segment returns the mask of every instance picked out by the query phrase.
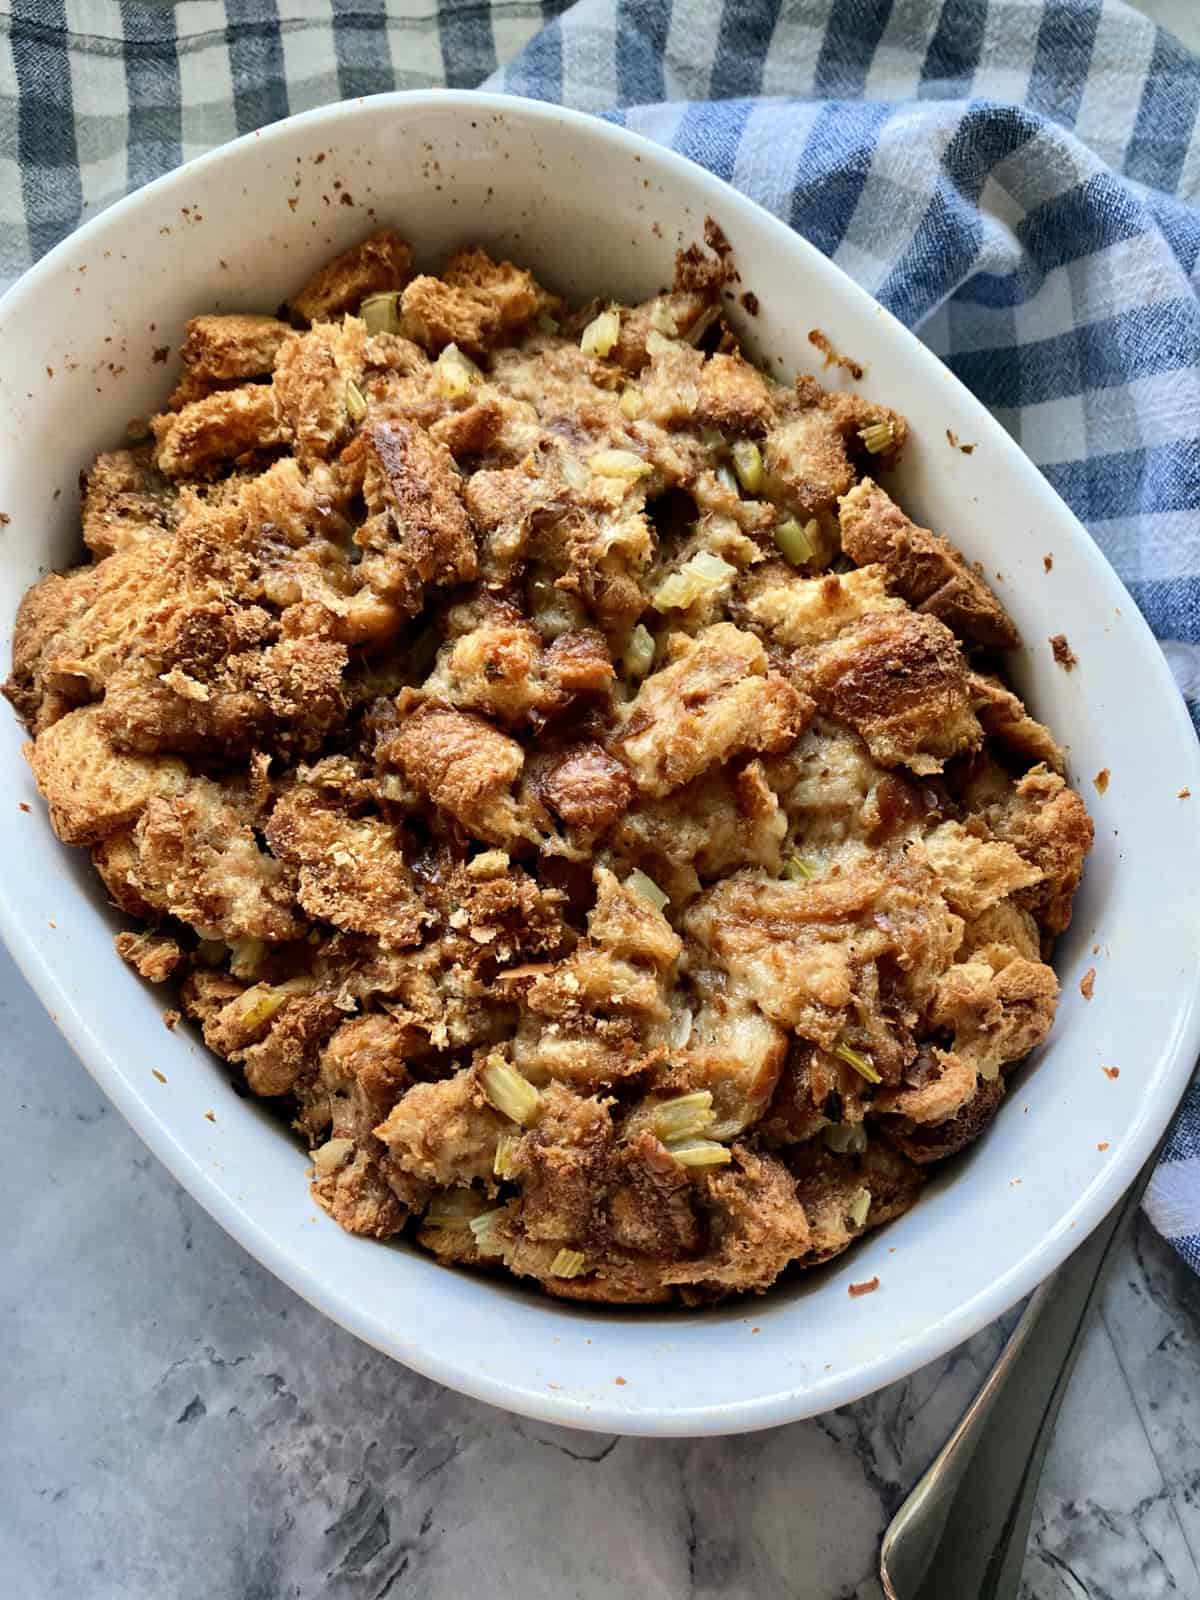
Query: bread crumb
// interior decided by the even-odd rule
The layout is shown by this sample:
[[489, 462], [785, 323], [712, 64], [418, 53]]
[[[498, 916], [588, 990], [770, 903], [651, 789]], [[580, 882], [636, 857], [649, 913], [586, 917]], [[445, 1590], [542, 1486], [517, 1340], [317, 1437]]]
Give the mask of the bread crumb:
[[756, 1326], [751, 1329], [752, 1335], [757, 1334], [761, 1332], [761, 1327]]
[[1104, 794], [1108, 789], [1111, 774], [1109, 768], [1103, 768], [1094, 777], [1093, 782], [1096, 789], [1100, 794]]
[[861, 380], [864, 374], [864, 369], [859, 363], [838, 350], [820, 329], [814, 328], [808, 332], [808, 342], [822, 353], [825, 367], [836, 366], [848, 372], [855, 381]]
[[1106, 1141], [1097, 1143], [1097, 1150], [1100, 1152], [1106, 1151], [1109, 1147], [1109, 1142]]
[[1120, 1069], [1116, 1066], [1105, 1066], [1101, 1069], [1110, 1080], [1116, 1080], [1120, 1075]]
[[1091, 1000], [1093, 996], [1096, 974], [1095, 967], [1088, 969], [1080, 982], [1080, 992], [1084, 999]]
[[213, 1123], [216, 1121], [215, 1114], [210, 1108], [204, 1113], [205, 1119]]
[[1069, 672], [1077, 663], [1077, 658], [1069, 645], [1065, 634], [1051, 636], [1049, 641], [1055, 661]]
[[1043, 564], [1044, 570], [1047, 574], [1052, 571], [1054, 563], [1054, 558], [1052, 553], [1046, 553], [1043, 557]]
[[947, 440], [951, 447], [957, 449], [965, 455], [971, 455], [976, 447], [974, 443], [964, 443], [960, 441], [951, 429], [947, 428], [946, 433]]
[[878, 1274], [870, 1279], [859, 1283], [851, 1283], [848, 1287], [848, 1294], [854, 1299], [874, 1292], [879, 1288], [880, 1282]]
[[1185, 787], [1178, 792], [1177, 798], [1181, 799], [1186, 799], [1191, 797], [1191, 793], [1190, 788]]
[[28, 803], [22, 801], [18, 803], [18, 809], [27, 814], [30, 814], [31, 808]]
[[164, 1025], [169, 1031], [174, 1029], [181, 1019], [181, 1011], [174, 1009], [169, 1009], [163, 1012], [163, 1021]]
[[152, 1074], [159, 1082], [164, 1084], [168, 1081], [165, 1075], [157, 1069], [152, 1069]]
[[615, 1386], [626, 1386], [627, 1380], [623, 1377], [619, 1376], [614, 1379]]

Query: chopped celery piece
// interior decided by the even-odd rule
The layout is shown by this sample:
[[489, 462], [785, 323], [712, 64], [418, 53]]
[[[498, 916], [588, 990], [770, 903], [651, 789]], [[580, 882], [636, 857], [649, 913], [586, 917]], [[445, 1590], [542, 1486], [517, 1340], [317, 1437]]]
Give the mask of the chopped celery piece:
[[585, 1258], [583, 1252], [564, 1247], [559, 1249], [550, 1266], [550, 1276], [568, 1279], [578, 1276], [584, 1270]]
[[787, 878], [794, 881], [810, 880], [817, 875], [817, 870], [814, 864], [804, 858], [797, 856], [791, 856], [785, 864], [783, 870], [783, 875]]
[[806, 528], [802, 528], [795, 518], [788, 517], [773, 528], [774, 542], [782, 555], [791, 565], [798, 566], [812, 559], [813, 547]]
[[731, 1160], [731, 1153], [727, 1147], [712, 1140], [700, 1138], [688, 1138], [666, 1144], [666, 1148], [678, 1163], [686, 1167], [697, 1167], [728, 1164]]
[[867, 1219], [872, 1201], [871, 1191], [865, 1187], [861, 1187], [856, 1190], [851, 1199], [849, 1209], [850, 1218], [857, 1226], [861, 1227]]
[[891, 447], [895, 439], [895, 431], [891, 421], [880, 421], [867, 425], [859, 430], [859, 436], [868, 452], [875, 454], [883, 453]]
[[345, 394], [346, 409], [351, 421], [357, 424], [363, 420], [367, 413], [367, 402], [357, 384], [352, 380], [347, 380]]
[[634, 868], [624, 881], [624, 887], [652, 904], [660, 913], [669, 902], [669, 896], [663, 892], [651, 877], [639, 869]]
[[834, 1047], [832, 1053], [851, 1067], [870, 1083], [877, 1084], [882, 1082], [882, 1077], [876, 1070], [869, 1055], [857, 1051], [842, 1042]]
[[535, 1116], [540, 1102], [539, 1091], [509, 1063], [497, 1056], [489, 1060], [480, 1072], [479, 1081], [488, 1099], [501, 1114], [524, 1126]]
[[672, 1098], [658, 1105], [653, 1111], [653, 1125], [656, 1136], [665, 1143], [692, 1138], [705, 1132], [714, 1121], [711, 1091], [703, 1090]]
[[738, 440], [731, 446], [731, 455], [736, 476], [743, 490], [752, 495], [758, 494], [762, 487], [764, 473], [762, 456], [758, 445], [748, 440]]

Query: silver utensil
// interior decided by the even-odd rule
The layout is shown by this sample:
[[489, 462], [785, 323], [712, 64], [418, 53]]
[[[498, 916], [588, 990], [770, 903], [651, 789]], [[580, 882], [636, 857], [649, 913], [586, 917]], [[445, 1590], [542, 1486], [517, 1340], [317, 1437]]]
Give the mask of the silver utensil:
[[989, 1376], [947, 1442], [892, 1519], [882, 1543], [879, 1571], [886, 1600], [1012, 1600], [1018, 1593], [1031, 1517], [1044, 1458], [1090, 1315], [1128, 1224], [1138, 1205], [1163, 1147], [1161, 1143], [1123, 1199], [1063, 1266], [1033, 1293]]

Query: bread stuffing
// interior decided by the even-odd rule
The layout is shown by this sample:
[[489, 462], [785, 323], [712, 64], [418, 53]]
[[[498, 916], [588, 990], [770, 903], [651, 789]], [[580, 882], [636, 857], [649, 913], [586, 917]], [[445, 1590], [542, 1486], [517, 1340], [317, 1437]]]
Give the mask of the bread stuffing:
[[324, 267], [275, 314], [199, 314], [182, 330], [182, 373], [159, 414], [90, 466], [82, 482], [82, 565], [39, 581], [20, 605], [6, 695], [29, 731], [28, 758], [58, 838], [85, 850], [127, 924], [116, 950], [143, 982], [161, 985], [244, 1087], [275, 1102], [309, 1150], [311, 1195], [346, 1230], [381, 1240], [404, 1234], [444, 1265], [518, 1276], [569, 1300], [702, 1305], [829, 1259], [915, 1204], [928, 1171], [980, 1135], [1003, 1102], [1007, 1076], [1048, 1034], [1058, 998], [1052, 943], [1067, 926], [1093, 829], [1054, 739], [1005, 681], [1017, 628], [949, 530], [924, 529], [892, 497], [908, 428], [899, 412], [805, 376], [777, 382], [747, 360], [726, 317], [729, 253], [681, 252], [674, 287], [641, 304], [566, 305], [524, 269], [472, 247], [419, 276], [403, 239], [383, 228]]

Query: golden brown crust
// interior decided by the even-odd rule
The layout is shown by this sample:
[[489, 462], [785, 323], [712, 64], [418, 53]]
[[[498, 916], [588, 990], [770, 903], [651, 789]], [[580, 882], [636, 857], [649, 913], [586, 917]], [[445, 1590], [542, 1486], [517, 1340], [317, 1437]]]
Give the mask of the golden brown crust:
[[838, 511], [843, 551], [860, 566], [876, 562], [886, 568], [889, 588], [916, 610], [935, 616], [963, 639], [997, 650], [1013, 649], [1020, 643], [1017, 629], [985, 582], [949, 542], [912, 522], [878, 484], [867, 477], [842, 497]]
[[531, 1279], [552, 1296], [597, 1304], [705, 1304], [827, 1259], [914, 1203], [926, 1167], [977, 1137], [1001, 1101], [1006, 1073], [1047, 1035], [1058, 995], [1045, 955], [1067, 919], [1092, 829], [1053, 740], [1000, 678], [969, 664], [963, 644], [1004, 645], [1008, 619], [953, 547], [911, 523], [864, 472], [895, 466], [908, 432], [897, 412], [802, 376], [788, 389], [747, 363], [721, 313], [735, 269], [714, 224], [702, 248], [680, 252], [674, 288], [639, 305], [565, 308], [524, 269], [470, 247], [411, 283], [407, 245], [383, 229], [327, 266], [293, 299], [290, 321], [244, 314], [195, 316], [186, 329], [183, 377], [147, 443], [96, 457], [83, 492], [88, 565], [35, 584], [19, 609], [7, 694], [34, 737], [28, 754], [59, 836], [85, 846], [113, 904], [144, 927], [117, 935], [118, 954], [149, 982], [178, 981], [181, 1007], [253, 1094], [279, 1099], [311, 1153], [311, 1198], [350, 1232], [382, 1240], [406, 1231], [440, 1262]]
[[156, 465], [168, 478], [209, 477], [225, 464], [257, 451], [270, 449], [281, 441], [273, 386], [251, 384], [219, 391], [184, 406], [180, 411], [164, 413], [149, 420], [157, 444]]
[[201, 315], [188, 321], [180, 354], [191, 380], [212, 384], [265, 376], [271, 372], [280, 347], [291, 331], [287, 324], [274, 317], [242, 313]]
[[330, 320], [358, 309], [363, 299], [374, 294], [399, 290], [409, 271], [411, 255], [408, 245], [392, 230], [379, 229], [319, 269], [292, 298], [290, 304], [296, 314], [310, 323]]
[[861, 734], [876, 761], [885, 766], [905, 765], [918, 774], [938, 773], [950, 757], [977, 747], [983, 734], [971, 706], [967, 666], [953, 633], [935, 618], [908, 611], [864, 615], [806, 662], [805, 681], [819, 707]]

